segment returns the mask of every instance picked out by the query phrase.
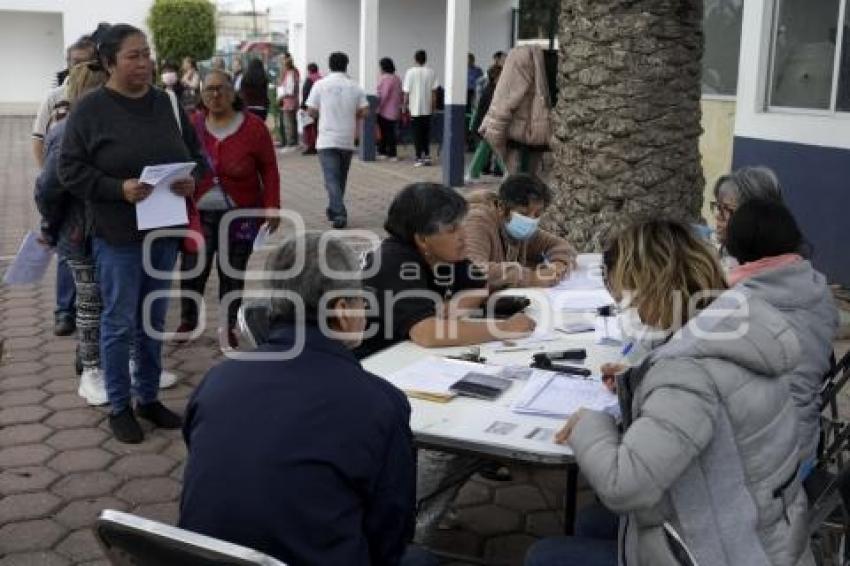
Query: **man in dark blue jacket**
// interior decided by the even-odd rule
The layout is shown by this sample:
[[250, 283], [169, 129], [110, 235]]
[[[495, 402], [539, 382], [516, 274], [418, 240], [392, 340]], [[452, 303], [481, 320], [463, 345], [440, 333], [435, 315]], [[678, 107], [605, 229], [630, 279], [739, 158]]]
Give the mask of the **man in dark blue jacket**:
[[[388, 382], [364, 370], [349, 350], [360, 341], [365, 324], [356, 256], [339, 240], [330, 239], [320, 251], [318, 232], [301, 235], [305, 264], [296, 276], [270, 278], [269, 289], [288, 294], [288, 298], [271, 298], [271, 338], [253, 354], [275, 359], [226, 361], [210, 371], [192, 397], [186, 415], [184, 434], [189, 453], [181, 504], [181, 527], [260, 550], [293, 566], [347, 566], [429, 564], [432, 556], [403, 559], [414, 526], [415, 462], [409, 423], [410, 408], [405, 396]], [[266, 270], [280, 272], [297, 264], [298, 244], [291, 238], [270, 256]], [[352, 274], [350, 279], [327, 277], [318, 267], [319, 252], [331, 269]]]

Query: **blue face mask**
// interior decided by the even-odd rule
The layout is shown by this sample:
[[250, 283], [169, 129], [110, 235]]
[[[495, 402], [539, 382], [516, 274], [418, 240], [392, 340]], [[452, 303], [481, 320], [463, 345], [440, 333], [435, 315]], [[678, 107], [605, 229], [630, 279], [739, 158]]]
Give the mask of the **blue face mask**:
[[539, 218], [533, 218], [520, 214], [516, 212], [512, 212], [510, 221], [505, 224], [505, 229], [510, 237], [517, 240], [528, 240], [534, 235], [538, 228]]

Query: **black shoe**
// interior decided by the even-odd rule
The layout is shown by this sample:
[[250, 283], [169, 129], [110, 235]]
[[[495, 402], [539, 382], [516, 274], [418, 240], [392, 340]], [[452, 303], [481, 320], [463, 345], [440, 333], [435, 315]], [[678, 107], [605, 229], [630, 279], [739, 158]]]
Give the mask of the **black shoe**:
[[129, 406], [116, 415], [109, 414], [109, 425], [116, 439], [122, 443], [133, 444], [141, 443], [144, 439], [144, 434], [139, 424], [134, 415], [132, 408]]
[[333, 220], [333, 224], [332, 224], [334, 229], [342, 229], [346, 228], [347, 224], [347, 219], [343, 217], [337, 217], [337, 218]]
[[168, 409], [160, 401], [155, 401], [147, 404], [138, 404], [136, 410], [138, 416], [149, 421], [159, 428], [166, 429], [178, 429], [182, 427], [182, 418], [177, 414]]
[[72, 335], [76, 329], [74, 317], [60, 316], [55, 319], [54, 334], [57, 336], [63, 337]]
[[318, 150], [310, 148], [312, 149], [308, 149], [302, 152], [302, 155], [306, 155], [304, 156], [311, 155], [317, 155], [317, 151]]
[[333, 221], [333, 217], [332, 212], [330, 208], [326, 208], [326, 217], [328, 221]]
[[501, 464], [492, 462], [486, 464], [482, 469], [479, 469], [479, 475], [488, 480], [499, 482], [505, 482], [512, 481], [513, 477], [509, 469]]

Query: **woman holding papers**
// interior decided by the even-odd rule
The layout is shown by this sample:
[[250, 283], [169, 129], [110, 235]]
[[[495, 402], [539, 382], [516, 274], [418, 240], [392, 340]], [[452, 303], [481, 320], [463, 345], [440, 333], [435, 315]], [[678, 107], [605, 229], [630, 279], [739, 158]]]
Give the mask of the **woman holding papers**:
[[462, 222], [467, 210], [467, 202], [454, 189], [434, 183], [416, 183], [406, 187], [396, 195], [390, 206], [385, 226], [390, 237], [383, 241], [379, 249], [367, 256], [365, 274], [367, 288], [374, 292], [371, 336], [357, 352], [363, 357], [401, 341], [410, 340], [423, 347], [440, 347], [470, 345], [511, 337], [515, 338], [529, 335], [535, 329], [533, 320], [521, 313], [504, 320], [470, 320], [462, 318], [471, 309], [477, 309], [488, 299], [487, 278], [467, 259], [464, 232]]
[[[209, 159], [209, 172], [200, 182], [194, 197], [200, 216], [205, 245], [203, 258], [195, 253], [184, 253], [181, 268], [184, 272], [191, 272], [201, 260], [203, 267], [199, 275], [182, 280], [181, 289], [202, 295], [215, 259], [218, 269], [220, 298], [243, 289], [244, 279], [232, 276], [223, 266], [227, 263], [232, 270], [240, 273], [245, 271], [261, 221], [255, 214], [268, 215], [267, 226], [272, 232], [279, 225], [280, 183], [273, 141], [264, 123], [250, 112], [242, 112], [242, 101], [237, 97], [229, 75], [223, 71], [211, 71], [206, 77], [202, 91], [202, 112], [198, 112], [192, 121]], [[181, 323], [177, 333], [192, 333], [198, 325], [198, 302], [191, 297], [182, 297], [181, 302]], [[227, 340], [231, 349], [238, 346], [235, 330], [237, 314], [241, 300], [230, 301], [228, 308]], [[240, 216], [227, 221], [227, 212], [237, 208], [260, 209], [251, 216]], [[219, 233], [226, 229], [227, 250], [218, 250]]]
[[605, 506], [620, 515], [619, 553], [617, 542], [578, 537], [543, 540], [530, 549], [527, 566], [559, 564], [608, 565], [629, 565], [695, 564], [718, 566], [788, 566], [812, 563], [806, 533], [806, 497], [798, 477], [797, 419], [783, 376], [795, 367], [800, 351], [795, 333], [782, 314], [763, 301], [726, 289], [725, 277], [711, 250], [684, 225], [654, 220], [625, 230], [613, 239], [608, 252], [608, 286], [617, 300], [633, 304], [645, 325], [669, 330], [670, 340], [653, 350], [643, 363], [620, 378], [621, 427], [606, 413], [580, 410], [570, 418], [556, 440], [570, 444], [580, 468]]
[[495, 287], [549, 287], [557, 284], [575, 265], [576, 252], [566, 240], [539, 228], [540, 218], [552, 200], [550, 189], [537, 177], [526, 174], [516, 174], [508, 177], [502, 184], [496, 194], [490, 191], [479, 191], [469, 196], [470, 211], [464, 222], [469, 259], [485, 268], [491, 285]]
[[[107, 84], [81, 99], [68, 119], [59, 162], [59, 176], [64, 186], [75, 196], [86, 200], [93, 222], [93, 252], [103, 304], [101, 323], [101, 358], [111, 410], [109, 424], [118, 441], [136, 443], [143, 441], [143, 433], [131, 406], [130, 347], [133, 342], [136, 353], [135, 391], [138, 398], [137, 414], [159, 427], [179, 428], [182, 420], [157, 400], [161, 367], [161, 342], [155, 334], [163, 331], [168, 300], [164, 298], [145, 303], [149, 294], [170, 290], [171, 281], [156, 276], [172, 271], [177, 256], [178, 240], [172, 237], [155, 237], [155, 233], [138, 230], [135, 205], [152, 195], [154, 188], [139, 181], [145, 166], [195, 161], [197, 174], [205, 168], [196, 136], [182, 108], [164, 92], [150, 86], [151, 69], [150, 50], [145, 33], [129, 25], [117, 24], [104, 33], [98, 46], [100, 60], [110, 75]], [[195, 179], [186, 176], [159, 188], [185, 197], [194, 193]], [[149, 234], [148, 248], [145, 253], [143, 242]]]

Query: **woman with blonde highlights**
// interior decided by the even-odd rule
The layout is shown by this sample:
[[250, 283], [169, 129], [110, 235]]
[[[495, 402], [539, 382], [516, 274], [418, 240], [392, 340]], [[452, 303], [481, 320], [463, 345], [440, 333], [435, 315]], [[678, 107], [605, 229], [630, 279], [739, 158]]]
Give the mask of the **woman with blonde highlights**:
[[630, 227], [614, 237], [605, 255], [609, 288], [619, 302], [626, 299], [642, 325], [664, 330], [641, 364], [618, 377], [621, 423], [606, 413], [583, 410], [573, 414], [555, 440], [570, 445], [583, 472], [603, 504], [620, 517], [619, 541], [599, 539], [603, 527], [586, 519], [578, 520], [577, 537], [540, 540], [529, 552], [527, 566], [579, 564], [613, 566], [619, 562], [633, 566], [654, 566], [662, 564], [710, 564], [714, 566], [789, 566], [812, 563], [805, 527], [807, 501], [798, 474], [796, 412], [783, 378], [798, 363], [799, 347], [796, 335], [783, 315], [765, 302], [726, 289], [722, 273], [710, 250], [683, 225], [666, 221], [653, 221]]

